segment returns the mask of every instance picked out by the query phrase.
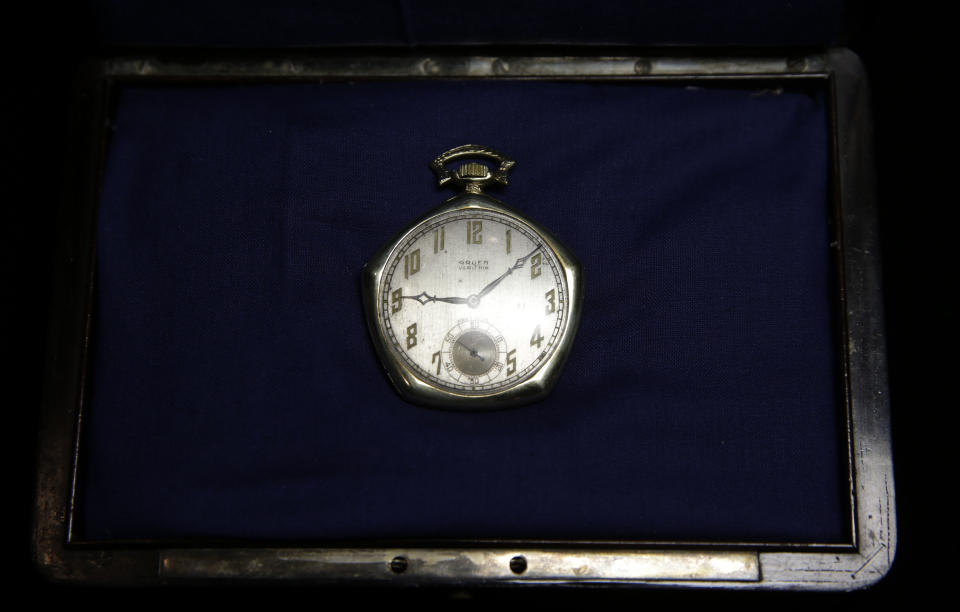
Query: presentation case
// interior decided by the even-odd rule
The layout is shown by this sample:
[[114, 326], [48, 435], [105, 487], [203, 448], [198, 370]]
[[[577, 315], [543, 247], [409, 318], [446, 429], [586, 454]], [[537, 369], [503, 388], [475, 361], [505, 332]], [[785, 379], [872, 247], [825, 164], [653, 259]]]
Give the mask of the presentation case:
[[[51, 579], [91, 585], [252, 581], [398, 585], [595, 584], [743, 589], [850, 590], [872, 585], [888, 572], [897, 546], [868, 87], [858, 58], [836, 48], [793, 55], [666, 53], [635, 55], [449, 54], [228, 54], [190, 62], [171, 56], [120, 56], [87, 64], [77, 79], [77, 141], [51, 327], [40, 441], [34, 544], [37, 564]], [[443, 151], [471, 141], [503, 151], [519, 162], [502, 198], [551, 229], [583, 261], [585, 296], [581, 327], [561, 382], [549, 398], [530, 407], [470, 414], [417, 407], [400, 400], [383, 374], [363, 322], [359, 283], [361, 265], [400, 228], [447, 197], [435, 187], [427, 164]]]

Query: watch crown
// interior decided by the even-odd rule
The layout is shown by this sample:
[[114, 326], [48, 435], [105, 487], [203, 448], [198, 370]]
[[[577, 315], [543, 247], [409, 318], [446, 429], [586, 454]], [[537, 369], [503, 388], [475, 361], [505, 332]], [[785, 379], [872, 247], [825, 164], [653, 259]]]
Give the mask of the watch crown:
[[460, 166], [457, 172], [458, 177], [462, 179], [469, 178], [473, 178], [486, 179], [490, 177], [490, 172], [486, 165], [478, 162], [469, 162]]

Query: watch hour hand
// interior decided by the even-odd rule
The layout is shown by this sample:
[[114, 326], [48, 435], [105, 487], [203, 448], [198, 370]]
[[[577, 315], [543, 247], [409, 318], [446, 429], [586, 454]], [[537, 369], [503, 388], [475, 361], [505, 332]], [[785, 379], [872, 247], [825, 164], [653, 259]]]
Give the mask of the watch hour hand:
[[468, 303], [467, 298], [455, 297], [438, 297], [430, 295], [424, 291], [414, 296], [403, 295], [402, 298], [414, 300], [418, 302], [422, 305], [432, 302], [442, 302], [456, 304], [464, 304]]
[[522, 268], [528, 259], [534, 255], [542, 247], [538, 246], [525, 256], [517, 259], [513, 266], [507, 269], [507, 271], [492, 281], [481, 290], [477, 295], [481, 298], [488, 294], [490, 292], [508, 276], [512, 274], [514, 270]]

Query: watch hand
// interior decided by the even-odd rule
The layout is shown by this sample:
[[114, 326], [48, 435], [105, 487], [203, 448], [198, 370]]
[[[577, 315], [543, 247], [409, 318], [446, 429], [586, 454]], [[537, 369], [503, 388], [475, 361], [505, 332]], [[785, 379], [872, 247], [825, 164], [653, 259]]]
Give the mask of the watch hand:
[[478, 358], [482, 361], [485, 361], [484, 357], [479, 354], [478, 351], [467, 346], [460, 341], [460, 339], [457, 339], [456, 344], [459, 344], [467, 350], [472, 357]]
[[409, 299], [417, 301], [421, 304], [424, 305], [431, 302], [441, 302], [457, 304], [464, 304], [468, 303], [467, 298], [455, 297], [440, 297], [432, 296], [424, 291], [417, 295], [413, 296], [408, 296], [406, 295], [400, 296], [404, 299]]
[[507, 269], [507, 271], [484, 287], [477, 295], [480, 299], [486, 295], [515, 270], [522, 268], [528, 259], [542, 248], [538, 245], [536, 248], [525, 256], [517, 259], [514, 265]]

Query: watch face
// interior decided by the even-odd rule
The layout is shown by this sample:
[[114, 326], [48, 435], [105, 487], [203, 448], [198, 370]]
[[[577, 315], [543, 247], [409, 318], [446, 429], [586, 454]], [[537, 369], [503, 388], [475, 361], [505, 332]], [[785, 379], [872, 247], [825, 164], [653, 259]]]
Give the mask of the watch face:
[[388, 256], [377, 294], [377, 319], [392, 358], [401, 361], [406, 370], [431, 387], [465, 396], [486, 396], [504, 392], [531, 378], [551, 357], [560, 344], [568, 324], [570, 299], [566, 276], [548, 241], [524, 221], [498, 210], [470, 209], [448, 211], [423, 221], [404, 236]]

